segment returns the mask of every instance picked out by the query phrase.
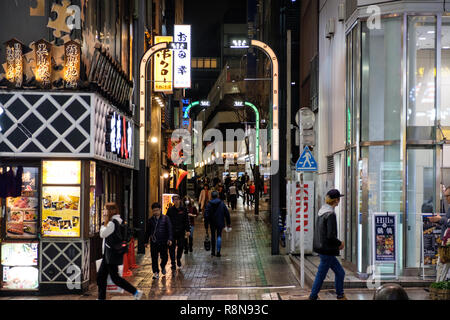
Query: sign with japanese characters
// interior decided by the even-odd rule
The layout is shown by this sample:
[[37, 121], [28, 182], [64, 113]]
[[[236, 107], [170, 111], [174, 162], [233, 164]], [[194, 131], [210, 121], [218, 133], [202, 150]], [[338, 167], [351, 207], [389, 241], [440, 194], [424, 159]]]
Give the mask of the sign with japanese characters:
[[374, 223], [374, 255], [376, 263], [396, 263], [396, 246], [395, 248], [396, 236], [395, 234], [396, 230], [396, 215], [389, 213], [377, 213], [373, 215]]
[[190, 124], [190, 120], [189, 117], [186, 117], [186, 111], [190, 104], [190, 99], [182, 99], [182, 115], [183, 113], [182, 123], [181, 127], [185, 129], [188, 129]]
[[174, 88], [191, 88], [191, 25], [174, 25], [174, 41], [178, 44], [173, 51], [174, 55]]
[[[173, 92], [173, 51], [169, 49], [165, 49], [156, 53], [154, 59], [154, 92]], [[163, 42], [173, 42], [173, 36], [155, 36], [155, 44]]]

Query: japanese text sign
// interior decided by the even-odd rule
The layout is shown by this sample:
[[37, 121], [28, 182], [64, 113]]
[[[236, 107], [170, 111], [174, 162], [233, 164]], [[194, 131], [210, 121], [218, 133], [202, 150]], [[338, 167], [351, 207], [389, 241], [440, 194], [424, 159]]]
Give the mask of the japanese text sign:
[[[154, 92], [173, 92], [173, 51], [169, 49], [165, 49], [155, 54], [154, 63]], [[172, 42], [173, 37], [169, 36], [155, 36], [155, 44], [163, 42]]]
[[191, 25], [174, 25], [174, 39], [179, 45], [176, 47], [180, 49], [174, 49], [174, 88], [191, 88]]

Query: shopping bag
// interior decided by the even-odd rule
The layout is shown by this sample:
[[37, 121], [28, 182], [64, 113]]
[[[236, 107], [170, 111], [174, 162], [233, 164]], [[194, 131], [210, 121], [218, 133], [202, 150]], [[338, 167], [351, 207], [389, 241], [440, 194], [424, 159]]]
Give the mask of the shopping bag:
[[[111, 279], [109, 275], [108, 274], [107, 283], [107, 290], [105, 290], [109, 293], [124, 293], [124, 289], [121, 288], [114, 284]], [[118, 270], [119, 276], [123, 277], [123, 265], [119, 265]], [[100, 259], [96, 261], [96, 269], [98, 273], [98, 271], [101, 265], [102, 261], [102, 259]]]
[[211, 247], [211, 242], [208, 234], [207, 233], [204, 241], [204, 247], [206, 251], [210, 251]]

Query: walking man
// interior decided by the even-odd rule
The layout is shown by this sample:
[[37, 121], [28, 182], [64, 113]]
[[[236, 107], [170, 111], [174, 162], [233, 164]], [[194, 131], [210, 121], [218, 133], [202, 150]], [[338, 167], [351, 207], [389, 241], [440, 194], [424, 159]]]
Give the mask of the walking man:
[[231, 204], [231, 206], [232, 210], [236, 210], [237, 204], [237, 189], [235, 183], [232, 183], [230, 187], [229, 188], [229, 197]]
[[159, 279], [158, 257], [161, 256], [161, 271], [163, 276], [167, 273], [165, 268], [168, 261], [168, 249], [172, 244], [173, 238], [172, 225], [169, 217], [161, 214], [161, 206], [158, 202], [151, 205], [153, 216], [148, 220], [147, 224], [145, 242], [147, 247], [150, 240], [150, 246], [152, 262], [153, 279]]
[[344, 283], [345, 271], [335, 256], [339, 256], [339, 251], [344, 248], [344, 241], [337, 240], [337, 221], [334, 209], [340, 204], [340, 198], [344, 196], [338, 190], [334, 189], [328, 192], [325, 199], [325, 203], [319, 211], [315, 227], [314, 233], [313, 248], [315, 252], [319, 253], [320, 258], [320, 262], [314, 283], [309, 298], [311, 300], [318, 300], [318, 294], [329, 270], [331, 268], [335, 274], [335, 283], [337, 298], [339, 300], [347, 300], [344, 294]]
[[[190, 235], [190, 227], [188, 214], [186, 208], [181, 205], [181, 199], [179, 195], [174, 195], [172, 198], [174, 205], [168, 209], [167, 215], [170, 219], [172, 225], [173, 231], [173, 243], [169, 248], [172, 270], [176, 270], [176, 265], [181, 269], [181, 260], [183, 253], [183, 249], [185, 237]], [[176, 257], [176, 264], [175, 263], [175, 249], [177, 250]]]
[[[204, 221], [206, 232], [208, 232], [208, 225], [210, 226], [211, 232], [211, 255], [219, 257], [221, 256], [221, 241], [222, 231], [225, 226], [225, 219], [229, 229], [231, 226], [231, 220], [229, 212], [227, 206], [220, 200], [218, 192], [214, 191], [212, 194], [212, 199], [206, 207], [205, 212], [205, 219]], [[216, 241], [217, 243], [217, 256], [216, 253]]]

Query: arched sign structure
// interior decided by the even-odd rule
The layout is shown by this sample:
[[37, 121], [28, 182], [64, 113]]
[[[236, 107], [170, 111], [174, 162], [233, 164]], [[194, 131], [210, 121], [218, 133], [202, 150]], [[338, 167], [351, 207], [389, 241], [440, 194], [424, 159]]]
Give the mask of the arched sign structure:
[[146, 74], [148, 63], [153, 55], [157, 52], [169, 48], [169, 42], [163, 42], [157, 44], [153, 46], [146, 52], [141, 60], [140, 67], [140, 121], [140, 148], [139, 150], [140, 160], [145, 160], [145, 147], [146, 119], [145, 115], [146, 113], [146, 99], [147, 95]]

